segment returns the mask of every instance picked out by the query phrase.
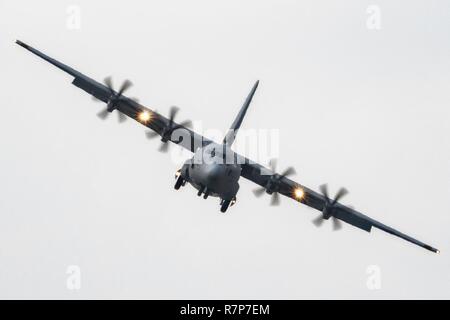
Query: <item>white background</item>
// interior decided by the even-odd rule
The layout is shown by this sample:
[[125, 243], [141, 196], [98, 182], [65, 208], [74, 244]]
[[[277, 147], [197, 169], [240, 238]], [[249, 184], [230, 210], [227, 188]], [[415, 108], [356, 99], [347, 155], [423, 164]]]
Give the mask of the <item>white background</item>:
[[[450, 165], [450, 7], [446, 1], [94, 1], [0, 1], [0, 155], [0, 298], [262, 298], [266, 299], [331, 298], [450, 298]], [[326, 181], [334, 193], [342, 185], [351, 191], [343, 201], [374, 218], [441, 249], [440, 256], [375, 229], [370, 234], [346, 224], [340, 232], [332, 232], [329, 222], [318, 230], [310, 221], [319, 213], [285, 197], [280, 207], [269, 207], [269, 196], [257, 199], [252, 195], [253, 183], [242, 180], [237, 204], [225, 214], [219, 214], [218, 199], [199, 199], [191, 186], [175, 192], [173, 174], [180, 167], [158, 151], [159, 142], [145, 139], [143, 127], [132, 121], [119, 125], [115, 116], [102, 123], [95, 115], [103, 106], [92, 102], [88, 95], [70, 84], [72, 78], [13, 43], [18, 38], [98, 80], [112, 74], [116, 84], [129, 77], [135, 84], [128, 95], [139, 97], [142, 103], [165, 114], [171, 105], [181, 106], [180, 119], [202, 120], [203, 128], [227, 129], [256, 78], [262, 80], [242, 128], [280, 129], [279, 168], [294, 165], [298, 173], [296, 180], [314, 189]], [[72, 264], [81, 267], [81, 290], [68, 290], [66, 268]], [[367, 29], [368, 5], [377, 5], [381, 10], [381, 30]], [[77, 5], [81, 10], [81, 29], [67, 29], [68, 5]], [[381, 289], [369, 291], [367, 267], [377, 265], [381, 272]]]

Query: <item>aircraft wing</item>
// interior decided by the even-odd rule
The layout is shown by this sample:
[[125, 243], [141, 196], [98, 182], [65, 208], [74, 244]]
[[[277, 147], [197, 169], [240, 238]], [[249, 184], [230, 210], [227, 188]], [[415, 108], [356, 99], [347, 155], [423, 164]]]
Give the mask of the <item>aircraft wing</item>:
[[[171, 123], [169, 119], [158, 113], [150, 109], [123, 95], [119, 99], [115, 104], [116, 108], [113, 112], [120, 112], [133, 119], [156, 132], [156, 134], [163, 135], [166, 129], [170, 126], [178, 128], [168, 136], [168, 140], [181, 146], [193, 152], [198, 148], [211, 143], [212, 141], [175, 122]], [[16, 43], [36, 55], [74, 77], [72, 84], [85, 91], [99, 100], [108, 103], [112, 93], [117, 94], [117, 92], [113, 91], [105, 85], [100, 83], [64, 64], [50, 57], [28, 45], [18, 40], [17, 39]], [[144, 112], [150, 115], [149, 119], [139, 116]]]
[[[368, 232], [374, 227], [396, 236], [438, 254], [439, 250], [428, 245], [367, 216], [351, 208], [336, 202], [333, 206], [332, 210], [328, 211], [332, 214], [327, 218], [335, 218]], [[278, 182], [279, 193], [295, 200], [319, 211], [323, 214], [325, 207], [331, 202], [327, 197], [304, 186], [286, 177], [282, 177]], [[271, 177], [270, 170], [258, 164], [247, 161], [242, 167], [242, 176], [247, 179], [254, 182], [262, 187], [266, 187]]]
[[[123, 95], [119, 99], [114, 103], [115, 107], [114, 112], [120, 112], [151, 129], [161, 136], [165, 135], [169, 127], [177, 127], [176, 133], [172, 130], [171, 134], [167, 136], [167, 140], [175, 143], [193, 152], [198, 148], [214, 142], [177, 123]], [[331, 211], [331, 217], [345, 222], [366, 231], [370, 232], [373, 227], [377, 228], [406, 240], [433, 252], [439, 252], [438, 250], [426, 244], [368, 217], [353, 209], [335, 202]], [[17, 39], [16, 43], [36, 55], [74, 77], [73, 78], [72, 84], [85, 91], [100, 100], [106, 103], [110, 101], [111, 96], [118, 93], [107, 86], [96, 81], [66, 65], [50, 57], [22, 42]], [[297, 201], [325, 213], [329, 199], [322, 195], [283, 176], [278, 182], [278, 192]], [[267, 174], [267, 169], [244, 158], [241, 176], [254, 182], [262, 187], [266, 187], [271, 176], [272, 175], [262, 174], [262, 169]], [[301, 189], [301, 198], [295, 191]], [[151, 117], [142, 117], [142, 113], [146, 113]]]

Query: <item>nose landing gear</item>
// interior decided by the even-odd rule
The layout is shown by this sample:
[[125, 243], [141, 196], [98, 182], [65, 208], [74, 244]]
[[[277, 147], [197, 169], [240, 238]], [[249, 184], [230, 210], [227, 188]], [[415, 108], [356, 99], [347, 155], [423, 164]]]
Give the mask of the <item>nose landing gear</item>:
[[200, 187], [198, 191], [197, 196], [201, 197], [200, 196], [205, 192], [206, 194], [206, 187]]

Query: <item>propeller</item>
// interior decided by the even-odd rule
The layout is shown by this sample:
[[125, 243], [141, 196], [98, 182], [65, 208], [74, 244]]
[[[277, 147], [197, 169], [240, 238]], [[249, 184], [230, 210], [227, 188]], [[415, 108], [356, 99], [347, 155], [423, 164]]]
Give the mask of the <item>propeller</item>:
[[[98, 113], [97, 115], [100, 119], [105, 120], [109, 115], [113, 111], [117, 109], [117, 104], [122, 97], [123, 93], [127, 90], [132, 86], [132, 82], [128, 79], [124, 81], [117, 92], [114, 91], [113, 86], [112, 78], [109, 76], [104, 79], [104, 83], [108, 88], [110, 92], [110, 95], [108, 99], [106, 108]], [[122, 113], [118, 111], [117, 113], [119, 122], [124, 122], [127, 117]], [[92, 97], [97, 101], [99, 100], [95, 97]]]
[[272, 159], [269, 163], [272, 172], [275, 172], [270, 177], [265, 186], [258, 188], [252, 191], [256, 197], [260, 197], [265, 193], [271, 194], [271, 206], [278, 206], [280, 203], [280, 199], [279, 195], [280, 185], [281, 180], [285, 177], [293, 175], [297, 172], [295, 170], [293, 167], [289, 167], [282, 172], [281, 174], [277, 174], [276, 171], [277, 162], [276, 159]]
[[322, 214], [312, 221], [318, 228], [323, 224], [324, 220], [328, 220], [331, 216], [333, 223], [333, 230], [338, 230], [342, 228], [342, 222], [334, 216], [334, 211], [339, 200], [349, 192], [344, 188], [340, 188], [333, 199], [331, 200], [329, 196], [327, 184], [322, 184], [319, 188], [321, 192], [325, 199], [325, 203], [323, 209]]
[[173, 105], [170, 109], [168, 122], [160, 133], [153, 131], [147, 131], [146, 134], [147, 138], [151, 139], [156, 137], [160, 135], [162, 143], [158, 150], [162, 152], [167, 152], [169, 149], [169, 144], [167, 143], [171, 138], [172, 133], [177, 129], [184, 127], [192, 127], [192, 120], [187, 120], [183, 121], [177, 124], [174, 120], [179, 110], [179, 108]]

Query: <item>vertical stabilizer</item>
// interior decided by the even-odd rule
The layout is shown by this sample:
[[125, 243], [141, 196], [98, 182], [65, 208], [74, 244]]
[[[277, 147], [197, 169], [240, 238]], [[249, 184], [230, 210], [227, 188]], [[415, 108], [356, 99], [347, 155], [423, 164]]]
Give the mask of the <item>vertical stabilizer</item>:
[[223, 145], [224, 144], [231, 146], [235, 139], [237, 132], [239, 129], [245, 116], [247, 110], [250, 104], [254, 94], [258, 86], [259, 82], [259, 79], [254, 85], [251, 91], [247, 97], [237, 116], [231, 126], [228, 132], [223, 141]]

